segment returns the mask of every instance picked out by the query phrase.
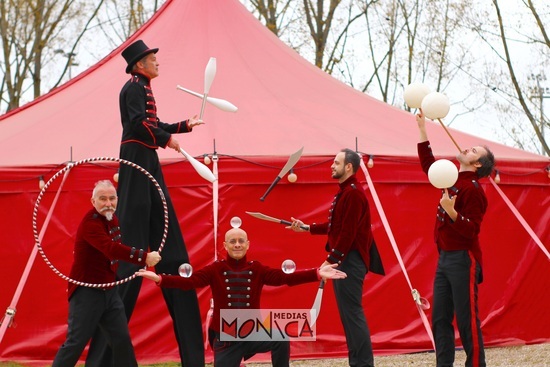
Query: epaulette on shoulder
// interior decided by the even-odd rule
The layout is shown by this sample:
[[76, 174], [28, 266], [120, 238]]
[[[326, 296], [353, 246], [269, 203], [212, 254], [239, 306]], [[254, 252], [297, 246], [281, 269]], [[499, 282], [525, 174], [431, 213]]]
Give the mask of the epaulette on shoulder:
[[357, 189], [356, 185], [352, 183], [350, 186], [354, 189]]
[[471, 181], [475, 188], [479, 188], [480, 186], [477, 180], [471, 180]]

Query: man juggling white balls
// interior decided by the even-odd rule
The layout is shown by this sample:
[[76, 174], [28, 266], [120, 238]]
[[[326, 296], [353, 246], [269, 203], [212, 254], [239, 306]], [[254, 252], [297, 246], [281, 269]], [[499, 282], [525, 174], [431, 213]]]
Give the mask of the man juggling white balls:
[[416, 117], [420, 135], [420, 141], [417, 147], [421, 166], [433, 185], [443, 190], [442, 196], [439, 202], [435, 223], [434, 239], [438, 248], [439, 256], [434, 283], [432, 317], [432, 327], [435, 343], [437, 367], [452, 366], [455, 358], [455, 335], [453, 321], [455, 316], [466, 358], [466, 366], [486, 367], [483, 340], [477, 303], [478, 297], [478, 285], [483, 281], [482, 270], [483, 263], [481, 247], [478, 236], [488, 203], [485, 193], [478, 180], [491, 174], [495, 165], [493, 153], [485, 146], [477, 146], [460, 151], [456, 157], [460, 166], [457, 173], [455, 164], [447, 160], [435, 160], [427, 135], [423, 110], [421, 107]]

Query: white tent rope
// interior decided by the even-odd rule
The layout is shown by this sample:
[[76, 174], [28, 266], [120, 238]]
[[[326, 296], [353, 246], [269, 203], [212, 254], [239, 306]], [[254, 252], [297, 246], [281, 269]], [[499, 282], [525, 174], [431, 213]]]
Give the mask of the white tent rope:
[[499, 187], [490, 176], [489, 178], [490, 182], [506, 204], [533, 240], [540, 248], [543, 252], [548, 258], [550, 261], [550, 253], [545, 247], [542, 242], [526, 221], [513, 204]]
[[[218, 237], [218, 215], [219, 207], [218, 203], [219, 197], [219, 188], [218, 165], [219, 157], [214, 153], [212, 157], [213, 167], [213, 173], [216, 179], [213, 183], [213, 190], [212, 194], [213, 204], [213, 220], [214, 248], [214, 261], [218, 260], [217, 235]], [[208, 329], [212, 321], [214, 304], [213, 303], [213, 297], [210, 300], [210, 308], [206, 315], [206, 319], [204, 325], [205, 330], [204, 331], [206, 338], [204, 342], [204, 347], [207, 351], [209, 342], [208, 339]]]
[[219, 186], [218, 169], [218, 165], [219, 157], [214, 153], [212, 157], [213, 167], [213, 173], [216, 179], [213, 183], [213, 191], [212, 195], [213, 201], [213, 208], [214, 242], [214, 260], [217, 260], [218, 257], [217, 252], [217, 246], [218, 224], [218, 214], [219, 209], [218, 205], [219, 195]]
[[[34, 245], [23, 273], [20, 278], [20, 280], [12, 300], [9, 307], [7, 308], [5, 316], [2, 320], [0, 327], [0, 344], [7, 329], [12, 323], [12, 319], [15, 315], [17, 305], [35, 259], [38, 252], [38, 246]], [[40, 232], [39, 239], [41, 241], [44, 235], [52, 216], [55, 207], [65, 182], [71, 168], [65, 171], [63, 178], [57, 191], [51, 206], [48, 212]]]
[[421, 306], [419, 292], [413, 288], [401, 255], [396, 243], [394, 236], [378, 196], [372, 180], [364, 163], [363, 159], [361, 159], [361, 167], [364, 173], [374, 201], [382, 222], [387, 234], [399, 264], [411, 291], [412, 296], [425, 328], [435, 350], [435, 344], [433, 334], [428, 320]]

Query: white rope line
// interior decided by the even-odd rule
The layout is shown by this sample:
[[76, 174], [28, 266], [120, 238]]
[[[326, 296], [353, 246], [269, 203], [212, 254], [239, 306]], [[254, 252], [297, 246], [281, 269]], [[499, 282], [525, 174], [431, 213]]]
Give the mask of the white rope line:
[[540, 239], [534, 231], [529, 225], [514, 205], [500, 188], [489, 175], [489, 180], [492, 185], [503, 200], [509, 208], [512, 213], [524, 228], [531, 238], [539, 247], [550, 261], [550, 252], [546, 248]]
[[421, 297], [419, 292], [415, 289], [413, 287], [398, 247], [394, 236], [377, 193], [372, 180], [368, 172], [368, 170], [362, 158], [361, 159], [360, 165], [364, 173], [367, 180], [367, 184], [370, 189], [374, 202], [380, 216], [381, 220], [391, 244], [403, 274], [411, 291], [414, 301], [419, 313], [422, 322], [435, 350], [435, 343], [432, 331], [428, 319], [423, 310], [430, 304], [426, 300]]

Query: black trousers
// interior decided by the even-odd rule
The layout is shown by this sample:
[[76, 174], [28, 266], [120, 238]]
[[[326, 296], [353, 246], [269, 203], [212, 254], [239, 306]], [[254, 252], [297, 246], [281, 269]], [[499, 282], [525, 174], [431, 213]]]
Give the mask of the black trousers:
[[[164, 211], [161, 198], [157, 189], [146, 175], [136, 169], [121, 163], [119, 171], [118, 197], [117, 215], [121, 224], [122, 243], [140, 249], [158, 250], [163, 235], [164, 225]], [[203, 367], [205, 363], [202, 326], [197, 296], [195, 290], [187, 291], [176, 289], [162, 289], [163, 296], [173, 323], [175, 337], [179, 347], [181, 363], [183, 367]], [[162, 259], [156, 267], [156, 272], [177, 275], [179, 266], [183, 263], [188, 263], [189, 259], [178, 220], [166, 186], [156, 151], [135, 143], [121, 145], [120, 158], [139, 164], [156, 179], [164, 194], [168, 210], [169, 223], [167, 237], [161, 253]], [[112, 365], [108, 362], [111, 358], [107, 344], [97, 332], [92, 341], [86, 363], [86, 367], [106, 367]], [[143, 280], [139, 278], [118, 286], [128, 319], [130, 320]], [[139, 269], [133, 264], [120, 262], [117, 274], [122, 280]]]
[[432, 318], [432, 326], [436, 348], [437, 367], [452, 367], [455, 359], [455, 335], [453, 321], [456, 313], [456, 321], [460, 337], [467, 357], [465, 367], [486, 367], [485, 356], [477, 304], [478, 296], [478, 284], [481, 277], [481, 268], [469, 251], [440, 251], [439, 259], [434, 282], [434, 288]]
[[354, 250], [349, 252], [343, 262], [338, 268], [347, 274], [347, 278], [333, 281], [334, 291], [340, 316], [344, 329], [348, 351], [349, 365], [352, 367], [374, 367], [374, 361], [372, 345], [368, 326], [362, 304], [363, 288], [363, 284], [367, 269], [358, 251]]
[[101, 333], [112, 351], [113, 363], [118, 367], [137, 367], [135, 360], [134, 350], [131, 342], [123, 305], [118, 292], [114, 289], [104, 290], [85, 287], [80, 287], [75, 290], [69, 302], [69, 312], [67, 338], [56, 354], [52, 367], [75, 367], [85, 347], [96, 330]]
[[242, 360], [250, 358], [257, 353], [271, 352], [272, 367], [289, 367], [290, 355], [290, 342], [286, 341], [247, 341], [223, 342], [216, 338], [213, 343], [214, 361], [214, 367], [239, 367]]

